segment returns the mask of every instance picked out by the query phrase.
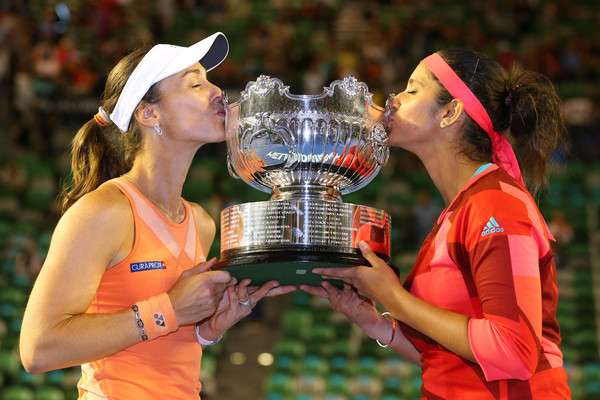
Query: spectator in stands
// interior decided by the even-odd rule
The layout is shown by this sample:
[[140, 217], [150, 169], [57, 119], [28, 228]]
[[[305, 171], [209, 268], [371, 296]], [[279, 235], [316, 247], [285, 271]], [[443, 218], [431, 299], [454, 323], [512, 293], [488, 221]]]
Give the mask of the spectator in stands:
[[[420, 158], [444, 200], [446, 207], [421, 249], [415, 265], [403, 284], [388, 265], [377, 257], [364, 241], [359, 246], [372, 267], [314, 269], [324, 278], [344, 280], [343, 291], [326, 282], [320, 287], [302, 289], [323, 297], [385, 347], [389, 347], [421, 366], [423, 383], [421, 393], [423, 398], [530, 399], [571, 399], [560, 347], [561, 339], [556, 317], [557, 295], [556, 268], [550, 245], [552, 236], [524, 182], [535, 193], [544, 182], [548, 163], [556, 145], [562, 142], [566, 131], [560, 112], [560, 100], [551, 82], [543, 75], [517, 67], [507, 71], [498, 63], [481, 54], [453, 49], [432, 54], [421, 62], [410, 77], [406, 90], [390, 98], [388, 127], [390, 144], [410, 151]], [[387, 310], [388, 319], [378, 313], [374, 304], [379, 304]]]
[[83, 375], [78, 385], [80, 398], [177, 399], [198, 398], [201, 389], [199, 379], [202, 346], [217, 343], [225, 331], [250, 312], [260, 299], [295, 289], [270, 282], [258, 288], [249, 289], [250, 280], [235, 281], [227, 271], [209, 271], [216, 261], [205, 258], [215, 234], [215, 223], [202, 207], [181, 199], [182, 187], [195, 153], [203, 144], [223, 141], [225, 114], [221, 90], [207, 80], [206, 73], [221, 63], [228, 53], [228, 42], [223, 34], [217, 33], [189, 47], [157, 45], [148, 50], [140, 49], [125, 57], [112, 71], [107, 80], [103, 103], [97, 115], [80, 129], [72, 144], [73, 185], [64, 191], [63, 215], [54, 233], [48, 255], [32, 291], [24, 316], [21, 334], [20, 355], [24, 366], [31, 374], [81, 364]]
[[573, 241], [574, 239], [574, 231], [572, 226], [566, 217], [564, 212], [561, 210], [556, 210], [552, 215], [552, 219], [548, 222], [548, 227], [553, 236], [555, 237], [556, 241], [552, 243], [552, 248], [555, 255], [556, 265], [559, 268], [565, 267], [567, 263], [567, 255], [566, 250]]

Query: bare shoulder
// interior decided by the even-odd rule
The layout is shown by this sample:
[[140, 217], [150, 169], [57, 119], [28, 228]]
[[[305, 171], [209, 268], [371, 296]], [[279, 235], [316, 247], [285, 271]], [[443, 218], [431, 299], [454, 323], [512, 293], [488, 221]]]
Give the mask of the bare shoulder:
[[60, 220], [54, 232], [49, 252], [42, 270], [53, 271], [59, 276], [72, 274], [84, 265], [89, 273], [101, 278], [106, 268], [112, 266], [126, 255], [131, 250], [134, 227], [133, 216], [127, 197], [113, 184], [103, 184], [97, 189], [85, 195], [70, 207]]
[[127, 197], [114, 185], [109, 183], [105, 183], [97, 189], [85, 195], [69, 208], [58, 223], [54, 236], [56, 241], [62, 239], [62, 246], [67, 241], [89, 249], [102, 242], [102, 248], [106, 252], [103, 256], [108, 264], [112, 265], [124, 258], [129, 252], [132, 246], [134, 227], [133, 213]]
[[70, 220], [76, 220], [80, 222], [84, 222], [98, 224], [114, 223], [118, 222], [122, 223], [128, 221], [133, 222], [132, 217], [132, 212], [127, 198], [115, 185], [105, 183], [95, 190], [86, 194], [73, 205], [65, 214], [63, 218]]
[[207, 255], [216, 233], [216, 226], [215, 222], [205, 209], [198, 204], [189, 202], [193, 212], [199, 237], [204, 250]]
[[210, 226], [215, 226], [215, 222], [205, 209], [203, 207], [196, 203], [189, 202], [190, 205], [194, 214], [194, 217], [199, 230], [201, 230], [204, 228], [210, 228]]

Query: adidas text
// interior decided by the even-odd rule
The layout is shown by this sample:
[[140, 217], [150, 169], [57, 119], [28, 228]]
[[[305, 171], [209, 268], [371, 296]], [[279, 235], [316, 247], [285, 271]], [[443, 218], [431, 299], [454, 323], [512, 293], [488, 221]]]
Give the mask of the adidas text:
[[487, 228], [482, 231], [481, 236], [485, 236], [491, 234], [499, 232], [504, 232], [504, 228], [499, 227], [496, 227], [492, 228]]

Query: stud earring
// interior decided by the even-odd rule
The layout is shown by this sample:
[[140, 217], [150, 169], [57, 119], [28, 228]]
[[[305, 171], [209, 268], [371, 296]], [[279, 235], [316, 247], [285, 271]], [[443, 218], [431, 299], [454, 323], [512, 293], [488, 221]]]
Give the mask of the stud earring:
[[441, 127], [444, 127], [445, 125], [445, 121], [442, 121], [440, 124]]
[[162, 130], [158, 124], [156, 122], [153, 126], [153, 127], [155, 131], [158, 135], [162, 135]]

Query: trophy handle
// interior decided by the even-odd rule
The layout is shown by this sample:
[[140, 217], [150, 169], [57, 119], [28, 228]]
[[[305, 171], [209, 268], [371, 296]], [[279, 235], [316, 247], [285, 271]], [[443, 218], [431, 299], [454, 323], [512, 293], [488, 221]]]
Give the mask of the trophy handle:
[[240, 179], [240, 177], [234, 168], [232, 158], [230, 153], [228, 150], [227, 155], [227, 165], [228, 171], [233, 178], [236, 179]]
[[389, 150], [388, 137], [386, 132], [384, 128], [377, 122], [372, 129], [371, 139], [371, 143], [374, 153], [376, 162], [380, 166], [386, 165], [389, 160]]

